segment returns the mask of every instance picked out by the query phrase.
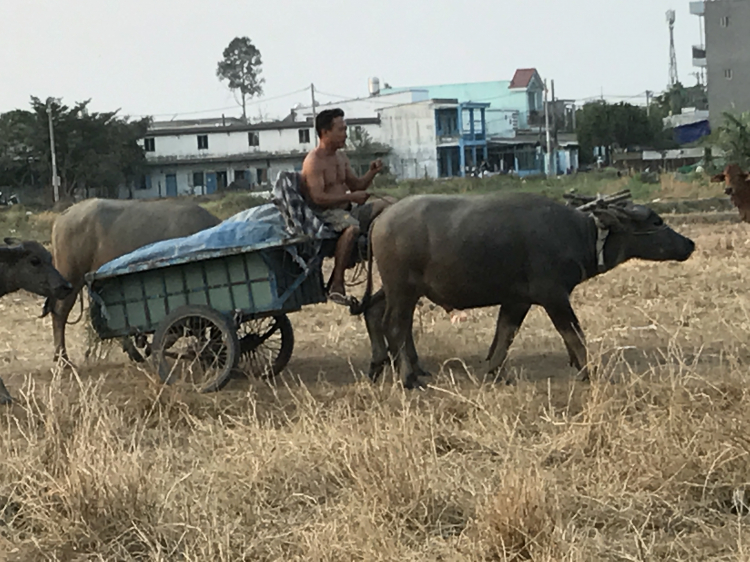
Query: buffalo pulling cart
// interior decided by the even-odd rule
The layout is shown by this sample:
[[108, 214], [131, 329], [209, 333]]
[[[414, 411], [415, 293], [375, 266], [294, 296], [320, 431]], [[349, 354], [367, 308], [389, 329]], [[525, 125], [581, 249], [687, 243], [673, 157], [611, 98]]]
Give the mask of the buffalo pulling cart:
[[129, 338], [150, 357], [161, 380], [168, 383], [181, 378], [205, 392], [221, 389], [237, 371], [267, 378], [281, 372], [291, 358], [294, 344], [294, 334], [288, 315], [307, 305], [327, 302], [321, 266], [323, 258], [331, 255], [337, 239], [310, 211], [299, 195], [297, 174], [281, 173], [274, 190], [274, 202], [244, 211], [214, 227], [185, 238], [157, 242], [108, 263], [86, 277], [90, 300], [91, 325], [101, 339]]

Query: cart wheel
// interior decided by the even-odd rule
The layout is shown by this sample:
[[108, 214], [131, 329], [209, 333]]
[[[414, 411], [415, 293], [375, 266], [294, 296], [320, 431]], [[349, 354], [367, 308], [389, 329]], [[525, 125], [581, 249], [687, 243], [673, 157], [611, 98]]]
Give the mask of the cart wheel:
[[239, 356], [239, 343], [235, 327], [226, 317], [211, 307], [200, 305], [186, 305], [176, 309], [166, 316], [159, 325], [153, 340], [153, 354], [159, 376], [163, 382], [170, 384], [176, 379], [181, 379], [199, 388], [201, 392], [217, 391], [224, 387], [228, 381]]
[[283, 314], [276, 316], [244, 321], [239, 328], [240, 338], [240, 356], [239, 370], [248, 375], [252, 375], [263, 378], [272, 378], [283, 370], [291, 358], [294, 345], [294, 335], [292, 325], [287, 315]]

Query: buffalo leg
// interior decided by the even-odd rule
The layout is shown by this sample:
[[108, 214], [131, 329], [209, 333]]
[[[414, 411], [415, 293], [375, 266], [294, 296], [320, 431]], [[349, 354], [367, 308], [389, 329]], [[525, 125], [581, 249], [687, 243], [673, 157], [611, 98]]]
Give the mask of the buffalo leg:
[[488, 373], [496, 373], [499, 377], [507, 355], [508, 350], [514, 339], [517, 332], [524, 320], [530, 308], [530, 304], [501, 305], [498, 317], [495, 335], [488, 354], [489, 366]]
[[587, 364], [587, 354], [585, 338], [579, 322], [567, 298], [564, 302], [544, 306], [555, 327], [562, 337], [568, 350], [569, 356], [574, 367], [581, 371], [583, 380], [588, 380], [589, 376]]
[[[378, 379], [390, 361], [388, 341], [385, 334], [384, 316], [386, 306], [385, 295], [382, 289], [372, 295], [371, 301], [365, 313], [365, 321], [372, 348], [372, 355], [369, 376], [374, 383]], [[406, 355], [417, 376], [428, 377], [432, 374], [423, 369], [420, 364], [413, 337], [413, 330], [408, 330], [405, 349]]]
[[0, 378], [0, 405], [4, 405], [9, 404], [13, 401], [8, 391], [3, 382], [2, 378]]
[[55, 349], [54, 361], [58, 361], [61, 358], [67, 362], [69, 360], [66, 347], [65, 338], [65, 330], [67, 321], [70, 313], [77, 300], [79, 294], [83, 287], [78, 285], [64, 300], [56, 300], [53, 307], [53, 316], [52, 320], [53, 326], [53, 334]]
[[418, 377], [406, 351], [408, 344], [408, 334], [412, 327], [414, 309], [417, 298], [408, 298], [397, 293], [397, 297], [391, 303], [391, 299], [387, 299], [387, 303], [385, 316], [386, 332], [390, 351], [394, 357], [405, 388], [410, 389], [423, 386]]
[[385, 334], [384, 315], [386, 306], [385, 295], [382, 288], [371, 296], [371, 301], [364, 313], [366, 326], [370, 340], [372, 352], [369, 377], [374, 383], [379, 378], [389, 361], [387, 343]]

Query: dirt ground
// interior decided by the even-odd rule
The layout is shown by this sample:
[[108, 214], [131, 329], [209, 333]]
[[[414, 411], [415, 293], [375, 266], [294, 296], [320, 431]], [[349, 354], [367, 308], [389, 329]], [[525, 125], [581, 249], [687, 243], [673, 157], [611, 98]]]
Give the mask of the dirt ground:
[[[363, 321], [336, 304], [313, 305], [291, 316], [296, 340], [292, 361], [274, 383], [235, 379], [220, 393], [201, 396], [163, 387], [147, 368], [133, 365], [116, 346], [100, 357], [86, 359], [86, 321], [68, 327], [69, 351], [78, 368], [71, 376], [54, 370], [51, 320], [39, 318], [43, 299], [19, 293], [0, 300], [0, 373], [17, 402], [0, 414], [0, 510], [3, 497], [22, 514], [0, 518], [0, 552], [6, 545], [9, 560], [53, 559], [224, 560], [438, 560], [743, 559], [749, 535], [744, 508], [729, 500], [744, 492], [749, 466], [746, 382], [750, 335], [750, 225], [722, 222], [679, 224], [675, 228], [696, 240], [696, 252], [686, 263], [631, 262], [580, 286], [572, 299], [602, 378], [590, 384], [576, 381], [561, 339], [542, 310], [533, 308], [510, 350], [509, 364], [516, 386], [484, 383], [484, 359], [494, 331], [496, 309], [479, 309], [455, 317], [425, 304], [415, 315], [416, 344], [424, 365], [434, 374], [425, 392], [404, 393], [389, 374], [375, 386], [364, 379], [369, 363], [369, 344]], [[143, 462], [161, 471], [153, 482], [142, 482]], [[65, 426], [67, 446], [52, 438], [49, 426]], [[88, 485], [71, 483], [83, 469], [93, 475]], [[142, 491], [128, 495], [128, 474]], [[211, 503], [220, 481], [222, 487], [222, 503]], [[231, 497], [230, 489], [244, 498], [242, 508]], [[34, 476], [12, 475], [26, 465]], [[143, 514], [155, 509], [161, 514], [156, 522]], [[57, 495], [69, 499], [54, 506]]]

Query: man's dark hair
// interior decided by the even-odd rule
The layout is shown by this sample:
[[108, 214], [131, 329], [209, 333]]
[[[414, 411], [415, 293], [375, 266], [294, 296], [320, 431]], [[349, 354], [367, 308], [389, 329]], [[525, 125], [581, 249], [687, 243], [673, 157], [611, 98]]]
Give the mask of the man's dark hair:
[[322, 111], [316, 116], [315, 123], [315, 127], [319, 138], [322, 137], [322, 132], [331, 130], [334, 119], [338, 117], [344, 117], [344, 111], [339, 108], [334, 108]]

